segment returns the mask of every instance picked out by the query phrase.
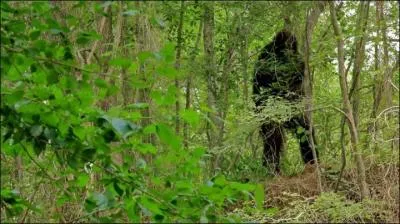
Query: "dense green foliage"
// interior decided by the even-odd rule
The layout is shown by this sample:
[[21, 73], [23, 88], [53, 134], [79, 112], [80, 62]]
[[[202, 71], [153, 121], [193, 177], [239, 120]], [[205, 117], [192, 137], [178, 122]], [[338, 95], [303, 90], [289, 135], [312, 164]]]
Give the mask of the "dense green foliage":
[[[14, 222], [253, 222], [240, 213], [231, 212], [231, 207], [246, 205], [246, 201], [252, 201], [248, 208], [251, 214], [264, 214], [272, 222], [280, 209], [289, 217], [303, 216], [282, 221], [319, 222], [381, 222], [393, 220], [399, 207], [398, 194], [398, 177], [399, 101], [398, 42], [383, 43], [381, 27], [372, 22], [366, 27], [370, 34], [358, 88], [350, 91], [358, 92], [359, 106], [358, 128], [363, 157], [369, 167], [384, 167], [386, 190], [375, 189], [371, 199], [360, 202], [353, 183], [355, 166], [350, 149], [345, 152], [348, 172], [338, 193], [323, 193], [311, 204], [299, 201], [287, 211], [274, 204], [268, 204], [267, 183], [274, 180], [261, 165], [261, 141], [257, 138], [259, 125], [264, 120], [284, 121], [305, 106], [271, 98], [262, 114], [256, 116], [251, 98], [252, 71], [259, 51], [283, 26], [289, 26], [299, 36], [300, 44], [304, 46], [304, 29], [307, 11], [315, 7], [312, 2], [122, 2], [7, 2], [1, 1], [1, 222]], [[314, 117], [326, 190], [332, 191], [341, 166], [340, 153], [342, 145], [350, 146], [347, 129], [341, 135], [340, 126], [342, 102], [337, 70], [335, 37], [330, 26], [329, 10], [324, 10], [315, 28], [310, 65], [312, 70]], [[346, 65], [350, 68], [356, 39], [362, 35], [354, 28], [358, 23], [355, 13], [359, 2], [346, 2], [338, 13], [346, 40]], [[304, 170], [295, 139], [289, 135], [282, 166], [283, 176], [295, 176]], [[211, 4], [214, 8], [213, 65], [209, 65], [204, 40], [204, 13]], [[386, 22], [386, 39], [399, 38], [397, 4], [385, 3], [382, 21]], [[372, 50], [375, 45], [385, 57], [377, 64]], [[371, 4], [369, 18], [374, 20], [375, 4]], [[389, 92], [383, 91], [379, 83], [388, 83]], [[354, 69], [349, 69], [348, 82], [352, 83]], [[366, 181], [375, 187], [373, 175]], [[376, 101], [376, 91], [380, 94], [382, 101]], [[292, 21], [283, 25], [284, 18]], [[388, 197], [387, 206], [381, 205]], [[333, 174], [335, 182], [328, 180]], [[212, 69], [214, 76], [208, 76]]]

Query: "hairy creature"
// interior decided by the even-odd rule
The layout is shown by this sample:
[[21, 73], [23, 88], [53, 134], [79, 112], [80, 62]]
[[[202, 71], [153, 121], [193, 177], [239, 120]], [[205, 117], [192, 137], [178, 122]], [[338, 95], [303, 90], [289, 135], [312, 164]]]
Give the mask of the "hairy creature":
[[[253, 82], [253, 99], [256, 105], [256, 111], [262, 114], [262, 108], [266, 106], [265, 103], [268, 99], [275, 98], [295, 103], [300, 102], [304, 94], [302, 87], [304, 74], [304, 63], [297, 51], [297, 42], [295, 36], [288, 31], [283, 30], [274, 37], [273, 41], [264, 47], [255, 66]], [[276, 173], [280, 172], [279, 166], [281, 153], [286, 141], [285, 134], [286, 129], [293, 131], [298, 139], [300, 144], [300, 149], [304, 163], [313, 163], [314, 159], [309, 142], [310, 137], [316, 138], [309, 133], [309, 123], [301, 113], [282, 122], [275, 121], [271, 119], [267, 119], [263, 121], [260, 132], [263, 140], [264, 151], [263, 152], [263, 165], [271, 169]]]

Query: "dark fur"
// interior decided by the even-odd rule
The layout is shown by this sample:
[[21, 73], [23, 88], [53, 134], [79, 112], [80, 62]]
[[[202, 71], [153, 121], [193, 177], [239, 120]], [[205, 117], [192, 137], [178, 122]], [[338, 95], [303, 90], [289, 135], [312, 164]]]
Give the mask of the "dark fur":
[[[287, 31], [281, 31], [274, 37], [273, 41], [264, 47], [259, 57], [255, 67], [255, 73], [253, 81], [253, 98], [259, 113], [264, 101], [270, 96], [276, 96], [294, 102], [300, 100], [304, 94], [302, 89], [302, 85], [304, 74], [304, 63], [297, 51], [297, 42], [295, 36]], [[263, 160], [263, 165], [271, 168], [277, 173], [279, 173], [280, 154], [285, 143], [285, 129], [293, 130], [300, 143], [300, 149], [304, 163], [312, 163], [314, 160], [309, 142], [310, 136], [307, 131], [302, 133], [296, 133], [297, 127], [303, 127], [305, 131], [309, 129], [309, 122], [302, 116], [297, 116], [284, 123], [279, 123], [271, 121], [265, 121], [261, 126], [260, 132], [262, 136], [264, 145]], [[303, 138], [303, 142], [299, 140]]]

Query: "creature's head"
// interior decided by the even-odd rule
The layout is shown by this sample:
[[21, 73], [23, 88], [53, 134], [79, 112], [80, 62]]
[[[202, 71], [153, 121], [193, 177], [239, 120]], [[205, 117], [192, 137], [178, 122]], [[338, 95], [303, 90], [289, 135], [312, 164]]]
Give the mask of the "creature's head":
[[290, 32], [286, 30], [282, 30], [274, 37], [273, 44], [273, 51], [276, 55], [287, 54], [295, 54], [297, 51], [297, 42], [295, 36]]

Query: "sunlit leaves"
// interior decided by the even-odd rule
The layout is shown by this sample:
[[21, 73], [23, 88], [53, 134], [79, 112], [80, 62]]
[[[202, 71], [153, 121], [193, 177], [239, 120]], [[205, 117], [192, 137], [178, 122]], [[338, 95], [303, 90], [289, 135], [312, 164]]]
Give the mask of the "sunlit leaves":
[[163, 143], [170, 146], [171, 148], [176, 150], [181, 148], [181, 141], [179, 137], [175, 135], [175, 134], [171, 129], [171, 128], [166, 125], [162, 124], [158, 124], [156, 127], [156, 131], [158, 136]]
[[185, 121], [194, 126], [197, 126], [199, 124], [200, 120], [200, 118], [199, 113], [191, 109], [186, 109], [188, 110], [183, 111], [181, 115], [181, 116]]
[[[83, 16], [72, 16], [67, 9], [61, 23], [56, 15], [65, 9], [57, 4], [42, 2], [29, 3], [32, 7], [14, 13], [14, 4], [2, 3], [2, 71], [2, 106], [1, 110], [3, 138], [8, 147], [6, 154], [26, 156], [22, 147], [26, 145], [27, 151], [36, 161], [64, 184], [64, 177], [71, 177], [56, 197], [57, 207], [76, 200], [72, 196], [79, 196], [78, 204], [87, 209], [79, 221], [120, 221], [123, 216], [125, 221], [144, 222], [143, 218], [158, 222], [186, 222], [190, 221], [214, 222], [218, 221], [217, 215], [226, 201], [232, 201], [240, 192], [254, 190], [251, 186], [234, 183], [222, 176], [217, 176], [210, 185], [202, 181], [206, 177], [203, 167], [206, 162], [206, 149], [197, 145], [183, 148], [181, 133], [175, 133], [173, 122], [176, 113], [171, 113], [172, 105], [183, 98], [183, 86], [176, 88], [174, 81], [186, 75], [184, 64], [178, 70], [175, 63], [175, 43], [161, 43], [159, 51], [144, 47], [141, 52], [135, 42], [137, 38], [128, 23], [121, 42], [127, 51], [114, 50], [111, 43], [105, 43], [101, 34], [92, 30], [96, 22], [91, 19], [103, 17], [106, 7], [112, 7], [114, 19], [118, 4], [109, 1], [97, 4]], [[202, 121], [198, 109], [179, 110], [179, 117], [192, 128], [199, 127]], [[126, 105], [120, 106], [120, 73], [125, 75], [123, 83], [128, 85], [128, 93], [133, 95], [137, 90], [146, 97], [137, 101], [137, 96]], [[144, 11], [127, 6], [118, 11], [125, 17], [132, 17]], [[159, 19], [161, 15], [150, 15], [150, 25], [164, 26], [169, 24]], [[108, 96], [115, 96], [116, 100], [107, 110], [98, 105], [108, 100]], [[86, 61], [94, 43], [100, 43], [89, 65]], [[85, 4], [75, 3], [71, 9], [85, 9]], [[31, 168], [31, 158], [24, 157], [24, 166]], [[98, 51], [102, 44], [111, 45], [110, 50]], [[92, 182], [90, 173], [100, 174], [98, 179]], [[157, 175], [151, 188], [148, 176]], [[116, 161], [113, 154], [120, 154], [123, 159]], [[106, 189], [101, 192], [92, 192], [100, 186]], [[144, 119], [148, 120], [143, 129], [139, 125]], [[81, 26], [80, 21], [86, 21], [88, 26]], [[150, 117], [144, 113], [150, 110]], [[82, 201], [82, 193], [87, 194]], [[255, 198], [261, 198], [259, 192]], [[36, 159], [35, 154], [42, 156]], [[194, 138], [204, 138], [199, 135]]]

